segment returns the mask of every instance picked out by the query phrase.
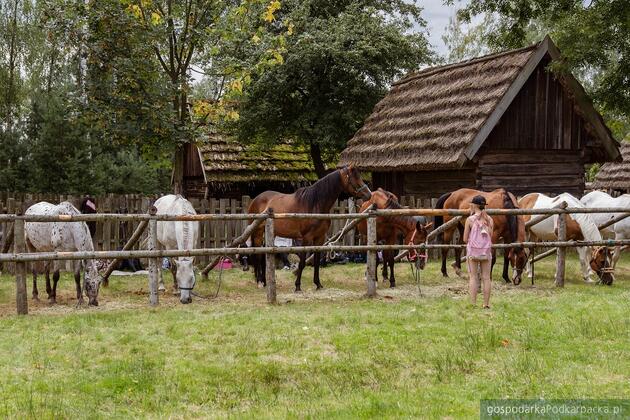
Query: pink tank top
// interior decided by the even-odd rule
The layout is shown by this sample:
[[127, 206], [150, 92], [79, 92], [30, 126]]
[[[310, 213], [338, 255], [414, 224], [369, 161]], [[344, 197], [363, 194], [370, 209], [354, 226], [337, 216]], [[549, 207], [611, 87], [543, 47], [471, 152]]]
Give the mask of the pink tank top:
[[470, 216], [471, 225], [467, 245], [467, 255], [470, 257], [480, 257], [484, 256], [489, 257], [491, 253], [492, 240], [488, 226], [483, 222], [479, 216], [473, 215], [475, 216]]

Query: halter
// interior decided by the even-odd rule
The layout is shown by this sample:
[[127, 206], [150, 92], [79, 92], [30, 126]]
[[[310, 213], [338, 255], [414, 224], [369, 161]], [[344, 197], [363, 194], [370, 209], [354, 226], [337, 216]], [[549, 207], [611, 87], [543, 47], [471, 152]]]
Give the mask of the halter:
[[346, 176], [347, 181], [354, 190], [355, 194], [359, 195], [358, 194], [365, 189], [369, 190], [370, 192], [369, 188], [365, 182], [363, 182], [363, 185], [359, 187], [352, 182], [349, 171], [348, 167], [345, 167], [341, 170], [344, 171]]
[[[407, 259], [411, 262], [416, 261], [418, 258], [427, 260], [428, 256], [426, 250], [421, 254], [415, 248], [411, 248], [413, 249], [410, 249], [407, 255]], [[414, 241], [417, 231], [415, 228], [414, 231], [407, 246], [411, 246], [415, 245]]]
[[[609, 253], [608, 249], [605, 249], [604, 262], [603, 266], [600, 269], [595, 271], [598, 275], [600, 278], [598, 282], [600, 285], [602, 282], [602, 278], [603, 274], [609, 273], [612, 274], [614, 273], [614, 267], [609, 266]], [[600, 249], [604, 249], [606, 247], [601, 246], [596, 248], [595, 249], [595, 254], [596, 256]]]

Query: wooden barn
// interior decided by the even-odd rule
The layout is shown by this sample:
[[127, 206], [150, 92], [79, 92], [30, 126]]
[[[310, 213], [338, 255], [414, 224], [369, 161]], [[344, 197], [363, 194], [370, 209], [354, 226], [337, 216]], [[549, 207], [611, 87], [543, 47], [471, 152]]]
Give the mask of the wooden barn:
[[197, 144], [186, 144], [184, 172], [184, 195], [188, 198], [239, 198], [244, 195], [253, 197], [266, 190], [274, 190], [282, 192], [292, 192], [297, 188], [311, 183], [318, 179], [308, 152], [303, 148], [287, 142], [268, 148], [255, 145], [245, 145], [232, 138], [217, 134], [213, 134]]
[[621, 152], [623, 160], [622, 162], [612, 162], [602, 165], [592, 184], [592, 189], [597, 189], [606, 190], [609, 194], [617, 196], [621, 194], [630, 193], [630, 142], [624, 142], [621, 143]]
[[437, 197], [443, 193], [465, 187], [487, 190], [504, 187], [518, 194], [531, 192], [583, 194], [585, 182], [585, 165], [620, 160], [618, 145], [579, 83], [569, 74], [558, 77], [547, 69], [550, 62], [561, 59], [560, 52], [547, 36], [542, 42], [529, 47], [486, 56], [459, 63], [426, 69], [409, 75], [393, 85], [391, 91], [377, 105], [362, 127], [349, 142], [340, 159], [340, 164], [353, 164], [365, 171], [371, 172], [373, 187], [382, 187], [399, 195], [413, 195], [421, 197]]

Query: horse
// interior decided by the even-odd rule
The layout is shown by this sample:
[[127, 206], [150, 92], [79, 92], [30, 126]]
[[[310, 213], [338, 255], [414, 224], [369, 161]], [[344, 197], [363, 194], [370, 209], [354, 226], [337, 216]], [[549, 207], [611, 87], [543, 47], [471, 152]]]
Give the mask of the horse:
[[[624, 194], [618, 197], [613, 197], [606, 193], [601, 191], [594, 191], [587, 194], [581, 198], [580, 202], [588, 208], [607, 207], [616, 207], [630, 209], [630, 194]], [[602, 236], [608, 239], [622, 240], [626, 239], [630, 239], [630, 218], [625, 218], [608, 227], [604, 228], [601, 232]], [[591, 216], [596, 224], [599, 226], [621, 214], [622, 213], [593, 213]], [[612, 268], [615, 268], [621, 254], [621, 246], [615, 246], [612, 258]]]
[[[472, 198], [477, 195], [482, 195], [486, 200], [487, 204], [486, 208], [497, 209], [518, 209], [518, 204], [515, 196], [502, 188], [487, 192], [464, 188], [441, 196], [436, 203], [435, 209], [450, 209], [469, 210]], [[494, 225], [492, 243], [496, 244], [502, 240], [506, 243], [521, 242], [525, 240], [525, 222], [521, 216], [513, 215], [492, 215]], [[516, 285], [520, 284], [522, 274], [527, 262], [527, 253], [523, 247], [512, 247], [504, 255], [504, 264], [502, 276], [506, 283], [511, 282], [508, 273], [508, 265], [512, 266], [514, 270], [512, 282]], [[455, 229], [459, 229], [459, 243], [463, 243], [464, 220], [461, 220], [457, 225], [443, 232], [440, 236], [442, 243], [450, 243]], [[461, 276], [461, 249], [455, 249], [456, 260], [454, 265], [457, 274]], [[442, 249], [442, 264], [441, 271], [444, 277], [448, 277], [446, 266], [446, 261], [449, 249]], [[452, 218], [451, 216], [435, 216], [435, 229]], [[496, 252], [493, 248], [492, 255], [492, 269], [496, 261]]]
[[[159, 249], [174, 250], [193, 250], [198, 239], [199, 233], [199, 226], [197, 221], [157, 221], [157, 240]], [[184, 304], [191, 303], [192, 299], [191, 294], [196, 282], [193, 263], [195, 257], [178, 257], [171, 259], [170, 269], [173, 276], [174, 294], [179, 290], [180, 302]], [[158, 199], [153, 205], [158, 209], [156, 214], [183, 215], [193, 215], [197, 214], [191, 203], [180, 195], [167, 195]], [[159, 269], [159, 291], [165, 291], [161, 269]]]
[[[94, 199], [87, 194], [82, 201], [79, 209], [82, 214], [93, 214], [97, 213], [96, 205]], [[96, 235], [96, 221], [88, 221], [86, 223], [92, 236]]]
[[[420, 216], [419, 217], [399, 215], [400, 216], [380, 216], [376, 218], [376, 232], [377, 242], [389, 245], [396, 244], [400, 234], [404, 235], [404, 244], [420, 245], [426, 241], [428, 234], [428, 230], [434, 223], [427, 223], [426, 217]], [[370, 200], [364, 202], [360, 208], [361, 213], [374, 203], [377, 209], [401, 209], [398, 198], [392, 193], [379, 188], [372, 193]], [[391, 289], [395, 287], [395, 280], [394, 267], [396, 251], [386, 250], [383, 253], [383, 267], [382, 272], [384, 281], [388, 279], [388, 267], [390, 272], [389, 280]], [[423, 269], [426, 262], [426, 253], [419, 255], [415, 255], [411, 252], [410, 259], [415, 260], [419, 269]], [[367, 221], [364, 219], [357, 224], [357, 229], [362, 236], [366, 238], [367, 232]]]
[[[340, 195], [344, 192], [358, 198], [368, 200], [371, 196], [371, 191], [361, 178], [360, 172], [351, 165], [336, 170], [309, 186], [301, 188], [291, 194], [285, 194], [273, 191], [266, 191], [257, 196], [251, 203], [248, 209], [249, 213], [254, 214], [265, 212], [269, 208], [278, 213], [328, 213]], [[326, 234], [331, 224], [331, 220], [286, 218], [274, 220], [274, 231], [276, 235], [301, 241], [304, 246], [318, 246], [324, 243]], [[254, 255], [251, 259], [254, 268], [256, 281], [260, 284], [265, 285], [265, 257], [260, 255]], [[300, 261], [296, 273], [295, 292], [301, 291], [301, 276], [306, 263], [306, 254], [303, 252], [299, 254]], [[313, 281], [318, 291], [322, 287], [319, 277], [320, 253], [316, 252], [314, 256], [314, 272]], [[253, 231], [251, 238], [252, 246], [259, 246], [263, 243], [264, 225]]]
[[[593, 218], [589, 214], [578, 213], [568, 215], [566, 226], [566, 240], [574, 240], [601, 241], [602, 237]], [[519, 205], [523, 208], [532, 209], [551, 208], [563, 202], [567, 203], [568, 207], [582, 208], [586, 207], [577, 198], [568, 193], [564, 193], [552, 198], [540, 193], [530, 193], [519, 199]], [[591, 278], [591, 270], [595, 271], [601, 279], [603, 275], [606, 281], [610, 274], [602, 271], [605, 264], [595, 258], [592, 247], [577, 247], [584, 281], [593, 282]], [[533, 241], [542, 241], [557, 240], [558, 215], [554, 215], [536, 224], [529, 229], [530, 237]], [[528, 263], [528, 271], [531, 278], [531, 271]], [[524, 220], [528, 220], [532, 217], [527, 215]]]
[[[29, 252], [94, 251], [92, 239], [88, 226], [85, 222], [26, 222], [24, 227], [26, 243]], [[81, 271], [85, 266], [84, 281], [84, 289], [88, 299], [88, 305], [97, 306], [99, 289], [102, 279], [99, 275], [94, 259], [87, 262], [83, 261], [73, 261], [78, 305], [82, 305], [84, 302], [81, 287]], [[70, 202], [63, 202], [58, 205], [54, 205], [47, 202], [40, 202], [33, 205], [26, 210], [25, 215], [80, 215], [79, 211]], [[53, 287], [50, 283], [50, 266], [46, 264], [46, 287], [49, 303], [56, 304], [56, 293], [59, 276], [59, 261], [54, 261], [53, 280]], [[37, 270], [33, 266], [33, 285], [32, 296], [34, 300], [38, 300], [37, 277]]]

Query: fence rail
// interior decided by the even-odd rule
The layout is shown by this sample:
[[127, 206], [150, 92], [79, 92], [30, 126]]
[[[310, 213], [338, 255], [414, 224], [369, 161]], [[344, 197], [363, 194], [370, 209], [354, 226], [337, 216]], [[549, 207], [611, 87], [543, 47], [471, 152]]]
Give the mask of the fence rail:
[[[153, 206], [147, 214], [99, 214], [46, 216], [11, 214], [2, 215], [0, 221], [14, 222], [14, 253], [0, 253], [0, 262], [14, 262], [16, 266], [16, 297], [18, 314], [28, 314], [26, 294], [26, 263], [35, 261], [72, 260], [103, 258], [148, 258], [150, 267], [149, 285], [151, 305], [158, 305], [157, 282], [159, 259], [163, 257], [199, 256], [206, 257], [235, 254], [266, 254], [267, 264], [266, 276], [267, 284], [267, 298], [270, 303], [276, 303], [275, 274], [272, 256], [277, 253], [293, 253], [337, 251], [348, 252], [358, 251], [367, 253], [367, 268], [366, 276], [367, 296], [376, 295], [376, 250], [412, 250], [462, 248], [466, 245], [448, 244], [393, 245], [380, 245], [376, 243], [376, 217], [383, 216], [449, 215], [456, 217], [469, 215], [468, 211], [433, 209], [372, 210], [364, 213], [326, 214], [309, 214], [275, 213], [271, 209], [267, 212], [255, 215], [247, 214], [201, 214], [192, 216], [166, 215], [156, 215]], [[157, 222], [166, 220], [216, 221], [265, 221], [265, 235], [266, 245], [274, 238], [274, 220], [286, 218], [343, 220], [348, 219], [368, 219], [367, 245], [336, 245], [279, 247], [271, 246], [249, 248], [221, 247], [199, 247], [193, 250], [157, 250]], [[58, 222], [91, 221], [109, 222], [117, 220], [132, 220], [149, 224], [149, 250], [144, 250], [55, 252], [25, 253], [24, 222]], [[594, 246], [621, 246], [630, 245], [630, 240], [574, 241], [565, 241], [567, 214], [584, 213], [601, 213], [630, 214], [630, 208], [566, 208], [561, 206], [548, 209], [487, 209], [490, 215], [560, 215], [558, 241], [546, 242], [520, 242], [493, 245], [493, 249], [552, 247], [558, 248], [556, 276], [556, 285], [562, 287], [564, 283], [564, 249], [571, 247]], [[621, 220], [619, 215], [615, 219]]]

